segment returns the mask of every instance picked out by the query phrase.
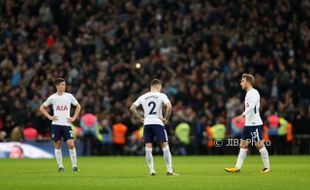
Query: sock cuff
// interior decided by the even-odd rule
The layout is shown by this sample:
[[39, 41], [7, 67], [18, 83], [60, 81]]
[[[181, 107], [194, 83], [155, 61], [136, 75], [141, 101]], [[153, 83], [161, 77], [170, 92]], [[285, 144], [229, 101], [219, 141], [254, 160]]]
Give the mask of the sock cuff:
[[69, 149], [70, 152], [75, 151], [75, 148], [71, 149]]
[[244, 151], [247, 152], [249, 150], [246, 148], [240, 148], [240, 151]]
[[169, 145], [168, 145], [163, 148], [161, 149], [164, 151], [169, 151]]
[[145, 150], [148, 151], [152, 151], [152, 148], [145, 147]]
[[55, 152], [61, 152], [61, 149], [55, 149]]

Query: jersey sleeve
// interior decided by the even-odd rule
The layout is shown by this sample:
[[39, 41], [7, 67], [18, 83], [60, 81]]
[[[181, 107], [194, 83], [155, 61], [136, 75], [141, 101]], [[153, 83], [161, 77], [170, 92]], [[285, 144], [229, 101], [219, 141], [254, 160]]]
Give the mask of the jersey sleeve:
[[141, 105], [141, 99], [143, 98], [139, 97], [133, 104], [138, 107], [139, 106]]
[[47, 107], [51, 105], [52, 103], [52, 96], [49, 96], [45, 101], [43, 104], [46, 108]]
[[245, 112], [244, 110], [243, 115], [246, 115], [250, 113], [255, 107], [256, 103], [258, 100], [258, 95], [255, 93], [250, 93], [246, 100], [245, 105], [246, 103], [245, 108]]
[[72, 105], [76, 106], [78, 103], [78, 102], [75, 97], [71, 94], [70, 95], [70, 100]]
[[165, 94], [162, 95], [162, 99], [164, 103], [165, 104], [170, 103], [170, 101], [167, 95]]

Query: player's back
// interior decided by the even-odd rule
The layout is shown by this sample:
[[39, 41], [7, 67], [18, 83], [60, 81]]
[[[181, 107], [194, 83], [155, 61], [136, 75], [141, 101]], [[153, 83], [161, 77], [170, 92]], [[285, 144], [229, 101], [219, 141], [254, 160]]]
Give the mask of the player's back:
[[139, 97], [137, 101], [135, 102], [136, 106], [139, 106], [141, 103], [144, 113], [144, 125], [153, 124], [157, 124], [164, 125], [163, 121], [162, 120], [163, 117], [162, 112], [163, 107], [166, 103], [170, 102], [168, 98], [164, 93], [158, 92], [149, 92]]

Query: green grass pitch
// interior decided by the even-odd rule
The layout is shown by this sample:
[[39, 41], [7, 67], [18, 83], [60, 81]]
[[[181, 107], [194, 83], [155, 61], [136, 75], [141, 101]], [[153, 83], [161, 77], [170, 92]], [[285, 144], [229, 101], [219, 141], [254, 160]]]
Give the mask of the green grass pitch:
[[23, 160], [16, 160], [0, 159], [0, 190], [61, 190], [88, 190], [95, 189], [106, 190], [111, 189], [131, 190], [129, 189], [140, 190], [147, 189], [145, 190], [204, 189], [239, 189], [255, 190], [258, 189], [291, 189], [298, 190], [309, 189], [310, 185], [310, 156], [271, 156], [271, 160], [272, 172], [267, 174], [259, 173], [262, 168], [262, 163], [259, 155], [255, 156], [248, 156], [241, 173], [226, 173], [222, 168], [233, 166], [236, 160], [236, 156], [229, 156], [173, 157], [174, 168], [181, 176], [166, 176], [166, 172], [163, 158], [160, 156], [155, 156], [154, 162], [157, 176], [149, 176], [148, 169], [144, 157], [82, 157], [78, 158], [79, 166], [81, 171], [77, 173], [71, 172], [70, 161], [68, 157], [64, 159], [65, 173], [58, 173], [55, 159], [47, 160], [42, 159], [36, 160], [27, 159]]

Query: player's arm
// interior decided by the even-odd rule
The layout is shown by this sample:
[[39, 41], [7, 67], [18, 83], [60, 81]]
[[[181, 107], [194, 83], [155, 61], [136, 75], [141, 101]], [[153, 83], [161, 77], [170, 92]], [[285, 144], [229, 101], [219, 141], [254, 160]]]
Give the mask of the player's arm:
[[251, 98], [247, 103], [245, 110], [242, 114], [244, 116], [248, 115], [255, 107], [256, 102], [255, 99], [256, 98]]
[[245, 111], [240, 115], [240, 117], [244, 117], [250, 113], [255, 107], [256, 103], [256, 99], [257, 99], [256, 95], [252, 94], [254, 95], [251, 95], [251, 96], [247, 102], [245, 107]]
[[171, 101], [168, 102], [164, 104], [165, 106], [164, 105], [165, 113], [164, 111], [165, 114], [163, 120], [164, 123], [166, 124], [168, 122], [171, 115], [172, 110], [172, 106], [170, 102]]
[[48, 107], [46, 105], [42, 104], [40, 107], [40, 109], [41, 113], [45, 116], [50, 120], [53, 121], [55, 121], [59, 118], [56, 116], [52, 116], [48, 113], [46, 109]]
[[139, 119], [139, 121], [143, 123], [144, 121], [144, 119], [140, 114], [137, 109], [139, 107], [134, 104], [132, 104], [132, 106], [130, 108], [131, 113], [137, 118]]
[[74, 106], [76, 106], [75, 111], [73, 116], [69, 118], [68, 119], [69, 122], [74, 122], [77, 118], [79, 115], [81, 109], [81, 105], [78, 103]]

